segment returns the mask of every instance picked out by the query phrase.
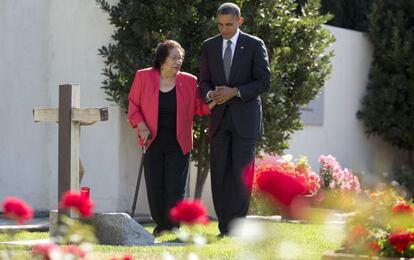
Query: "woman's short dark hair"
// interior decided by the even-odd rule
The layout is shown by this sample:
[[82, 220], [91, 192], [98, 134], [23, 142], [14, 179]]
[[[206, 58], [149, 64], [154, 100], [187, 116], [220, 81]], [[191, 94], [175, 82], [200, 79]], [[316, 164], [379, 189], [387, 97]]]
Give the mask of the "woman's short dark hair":
[[155, 53], [153, 64], [153, 67], [158, 70], [160, 70], [161, 66], [166, 60], [169, 55], [170, 51], [170, 50], [175, 48], [179, 50], [182, 54], [184, 57], [185, 51], [179, 43], [173, 40], [166, 40], [161, 42], [160, 42], [156, 48]]
[[232, 3], [228, 3], [221, 4], [217, 11], [217, 15], [234, 15], [238, 17], [242, 16], [241, 15], [241, 12], [239, 7], [236, 4]]

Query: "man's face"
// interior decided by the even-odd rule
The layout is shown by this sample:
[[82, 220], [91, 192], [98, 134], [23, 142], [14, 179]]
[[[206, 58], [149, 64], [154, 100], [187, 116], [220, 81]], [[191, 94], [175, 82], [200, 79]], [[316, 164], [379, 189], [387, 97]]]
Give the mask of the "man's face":
[[243, 17], [237, 17], [236, 15], [228, 14], [226, 15], [218, 15], [216, 19], [219, 31], [223, 38], [227, 40], [231, 38], [236, 32], [238, 28], [243, 22]]

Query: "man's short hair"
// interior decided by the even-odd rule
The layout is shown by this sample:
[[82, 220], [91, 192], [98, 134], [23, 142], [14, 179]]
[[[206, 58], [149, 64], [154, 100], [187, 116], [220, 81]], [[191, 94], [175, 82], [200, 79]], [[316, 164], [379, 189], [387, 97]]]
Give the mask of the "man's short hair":
[[241, 12], [239, 7], [236, 4], [232, 3], [227, 2], [229, 3], [224, 3], [221, 5], [220, 6], [217, 11], [217, 15], [230, 15], [228, 14], [234, 15], [238, 17], [242, 16], [241, 15]]

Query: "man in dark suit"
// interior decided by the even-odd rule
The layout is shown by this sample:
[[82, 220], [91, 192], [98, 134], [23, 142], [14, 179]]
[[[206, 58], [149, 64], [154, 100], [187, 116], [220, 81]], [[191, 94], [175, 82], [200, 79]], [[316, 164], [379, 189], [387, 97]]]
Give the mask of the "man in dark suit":
[[248, 210], [250, 198], [250, 191], [245, 187], [242, 177], [244, 171], [253, 169], [254, 164], [256, 140], [262, 133], [263, 129], [262, 122], [262, 109], [260, 95], [270, 89], [270, 72], [267, 51], [262, 40], [239, 30], [239, 26], [243, 23], [239, 7], [232, 3], [224, 3], [217, 10], [217, 23], [220, 34], [204, 41], [201, 61], [200, 78], [200, 89], [207, 103], [213, 100], [218, 104], [212, 111], [209, 123], [210, 151], [211, 155], [211, 181], [214, 206], [218, 218], [221, 235], [228, 235], [230, 222], [236, 218], [246, 216]]

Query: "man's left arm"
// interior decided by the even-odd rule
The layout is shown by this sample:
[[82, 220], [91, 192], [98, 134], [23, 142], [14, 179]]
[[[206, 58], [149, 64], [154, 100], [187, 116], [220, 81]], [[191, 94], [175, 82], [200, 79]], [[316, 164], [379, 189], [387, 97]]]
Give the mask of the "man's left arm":
[[211, 81], [211, 74], [208, 63], [207, 47], [205, 45], [206, 43], [203, 44], [201, 59], [200, 57], [201, 62], [200, 69], [200, 80], [199, 84], [201, 95], [202, 95], [204, 100], [208, 103], [208, 102], [212, 99], [208, 96], [209, 92], [214, 91], [214, 88]]
[[256, 46], [253, 57], [253, 80], [245, 84], [240, 86], [236, 86], [240, 93], [240, 97], [242, 101], [248, 101], [256, 98], [263, 93], [270, 89], [270, 77], [271, 77], [269, 64], [268, 55], [264, 42], [261, 41], [256, 44]]

